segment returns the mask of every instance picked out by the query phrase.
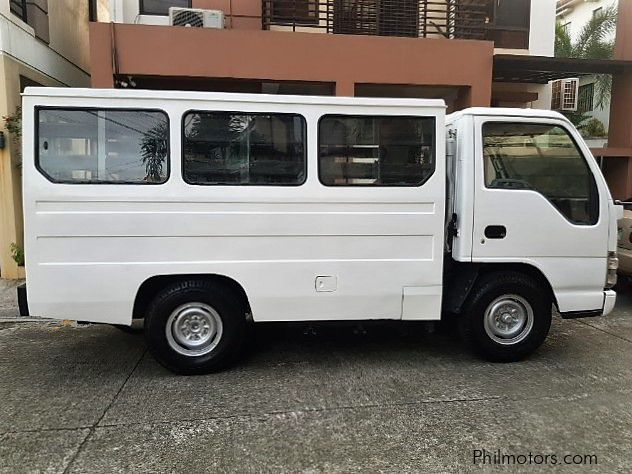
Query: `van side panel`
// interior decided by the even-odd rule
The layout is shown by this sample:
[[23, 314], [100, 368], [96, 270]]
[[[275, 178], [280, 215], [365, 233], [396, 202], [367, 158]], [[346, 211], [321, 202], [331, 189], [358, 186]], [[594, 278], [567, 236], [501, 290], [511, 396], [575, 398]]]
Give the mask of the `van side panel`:
[[[412, 107], [382, 105], [378, 107], [328, 104], [266, 103], [262, 98], [240, 101], [237, 94], [230, 100], [204, 100], [196, 97], [185, 101], [180, 92], [177, 100], [136, 97], [122, 99], [25, 96], [24, 103], [24, 197], [26, 228], [27, 281], [30, 311], [33, 315], [109, 323], [129, 324], [136, 292], [143, 282], [156, 275], [215, 274], [228, 276], [244, 286], [255, 321], [384, 319], [440, 319], [445, 178], [443, 108], [438, 106]], [[35, 107], [40, 105], [66, 107], [100, 107], [159, 108], [169, 114], [171, 167], [168, 182], [160, 185], [85, 184], [53, 184], [35, 169]], [[181, 116], [190, 109], [205, 110], [287, 112], [303, 114], [307, 123], [308, 170], [306, 182], [300, 186], [197, 186], [184, 183], [181, 170]], [[437, 122], [436, 170], [431, 178], [420, 187], [325, 187], [318, 180], [316, 126], [321, 115], [330, 113], [433, 116]]]

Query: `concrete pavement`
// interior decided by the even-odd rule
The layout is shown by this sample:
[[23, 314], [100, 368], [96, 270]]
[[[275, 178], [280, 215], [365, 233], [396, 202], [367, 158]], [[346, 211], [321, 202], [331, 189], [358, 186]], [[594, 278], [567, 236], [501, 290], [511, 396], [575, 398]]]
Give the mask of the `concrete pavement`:
[[[510, 454], [596, 455], [598, 464], [578, 470], [629, 473], [632, 458], [632, 289], [620, 296], [615, 314], [606, 318], [571, 321], [555, 320], [549, 340], [530, 360], [514, 364], [488, 364], [467, 353], [451, 330], [428, 334], [421, 326], [370, 325], [364, 335], [354, 334], [351, 328], [322, 327], [316, 335], [304, 336], [302, 328], [273, 325], [257, 327], [254, 345], [238, 366], [218, 374], [194, 377], [175, 376], [158, 365], [146, 352], [141, 335], [128, 335], [108, 326], [90, 325], [71, 327], [53, 323], [0, 323], [0, 472], [171, 472], [176, 471], [227, 472], [457, 472], [486, 470], [515, 472], [517, 466], [496, 467], [473, 465], [474, 450], [501, 451]], [[577, 466], [521, 466], [524, 472], [545, 471], [576, 472]]]
[[17, 305], [17, 296], [16, 287], [24, 281], [18, 280], [10, 280], [0, 279], [0, 319], [14, 318], [19, 316], [19, 311]]

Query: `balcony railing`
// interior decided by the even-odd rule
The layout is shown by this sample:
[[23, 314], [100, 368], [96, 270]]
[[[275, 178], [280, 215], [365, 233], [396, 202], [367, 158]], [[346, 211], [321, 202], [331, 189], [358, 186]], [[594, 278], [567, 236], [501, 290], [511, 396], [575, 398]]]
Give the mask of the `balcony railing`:
[[308, 30], [313, 28], [323, 30], [329, 33], [342, 34], [413, 37], [442, 37], [452, 39], [484, 39], [488, 37], [490, 10], [490, 1], [486, 0], [263, 0], [262, 20], [264, 29], [290, 29], [294, 31]]

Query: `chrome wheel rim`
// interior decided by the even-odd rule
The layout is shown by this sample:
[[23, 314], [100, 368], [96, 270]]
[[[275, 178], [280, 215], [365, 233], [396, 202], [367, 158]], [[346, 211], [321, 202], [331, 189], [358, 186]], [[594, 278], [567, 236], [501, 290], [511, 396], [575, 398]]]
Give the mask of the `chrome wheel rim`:
[[209, 305], [198, 302], [184, 304], [175, 309], [168, 318], [165, 330], [168, 343], [171, 348], [180, 354], [193, 357], [207, 354], [214, 350], [220, 342], [223, 331], [223, 324], [219, 313]]
[[519, 343], [529, 335], [533, 327], [534, 319], [533, 310], [529, 302], [520, 296], [516, 295], [503, 295], [492, 301], [485, 311], [484, 320], [484, 327], [487, 334], [493, 341], [503, 345], [511, 345]]

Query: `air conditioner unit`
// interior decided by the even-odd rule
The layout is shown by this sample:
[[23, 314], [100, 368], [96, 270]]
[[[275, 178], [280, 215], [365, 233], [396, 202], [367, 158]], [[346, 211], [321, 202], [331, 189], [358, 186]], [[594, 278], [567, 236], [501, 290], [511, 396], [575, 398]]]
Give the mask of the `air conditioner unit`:
[[188, 8], [169, 7], [169, 19], [171, 27], [172, 26], [198, 27], [224, 29], [224, 13], [219, 10], [212, 10]]
[[577, 111], [578, 105], [578, 100], [579, 78], [568, 78], [557, 80], [552, 82], [552, 94], [551, 109], [559, 111]]

